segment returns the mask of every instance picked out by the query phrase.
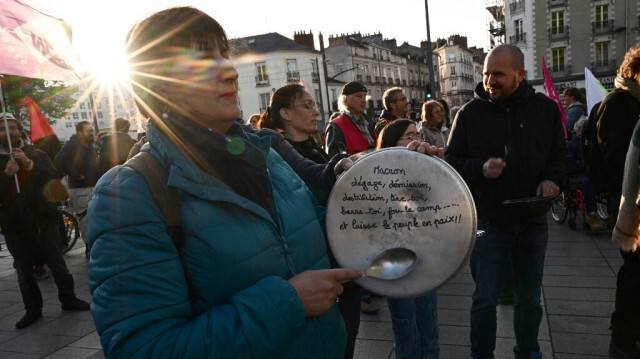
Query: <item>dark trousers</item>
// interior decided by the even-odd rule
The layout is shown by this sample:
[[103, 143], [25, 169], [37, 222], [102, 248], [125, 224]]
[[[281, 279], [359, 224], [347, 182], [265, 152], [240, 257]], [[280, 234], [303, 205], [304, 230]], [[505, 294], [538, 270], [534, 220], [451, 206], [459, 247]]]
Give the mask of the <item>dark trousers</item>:
[[51, 226], [39, 229], [39, 233], [10, 233], [4, 234], [6, 244], [17, 266], [18, 280], [23, 301], [27, 312], [41, 312], [43, 304], [42, 295], [35, 277], [33, 268], [36, 255], [40, 256], [49, 267], [58, 289], [58, 299], [63, 303], [75, 297], [73, 279], [67, 268], [59, 245], [60, 240], [57, 226]]
[[346, 359], [352, 359], [354, 355], [355, 345], [356, 339], [359, 331], [361, 304], [361, 288], [353, 282], [344, 283], [344, 292], [340, 295], [338, 305], [345, 324], [347, 335], [347, 344], [344, 357]]
[[640, 292], [640, 248], [633, 252], [621, 252], [624, 261], [618, 273], [615, 303], [615, 310], [612, 315], [611, 319], [612, 341], [619, 346], [630, 347], [635, 345], [636, 335], [640, 333]]
[[484, 230], [485, 235], [476, 239], [470, 260], [471, 273], [476, 286], [472, 297], [471, 320], [471, 349], [473, 358], [492, 359], [494, 355], [497, 328], [496, 309], [505, 274], [508, 270], [510, 254], [514, 281], [514, 325], [516, 340], [514, 351], [516, 358], [536, 359], [541, 357], [538, 339], [538, 331], [542, 316], [542, 311], [540, 301], [545, 253], [548, 240], [548, 230], [545, 214], [543, 216], [508, 225], [498, 226], [480, 222], [479, 229]]

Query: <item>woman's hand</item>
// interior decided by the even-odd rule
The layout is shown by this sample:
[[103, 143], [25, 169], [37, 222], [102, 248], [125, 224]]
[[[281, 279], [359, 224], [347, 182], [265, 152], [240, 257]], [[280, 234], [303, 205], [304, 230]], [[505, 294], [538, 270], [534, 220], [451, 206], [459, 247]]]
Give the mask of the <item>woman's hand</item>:
[[298, 296], [302, 302], [305, 309], [305, 313], [307, 317], [313, 317], [322, 315], [329, 311], [331, 307], [335, 304], [339, 295], [343, 292], [342, 282], [348, 281], [361, 278], [362, 273], [354, 269], [340, 268], [335, 269], [317, 270], [306, 271], [296, 275], [289, 279], [289, 283], [296, 289]]
[[417, 140], [412, 140], [407, 146], [407, 150], [415, 151], [432, 156], [436, 156], [444, 160], [444, 149], [439, 147], [433, 146], [426, 142], [422, 142]]

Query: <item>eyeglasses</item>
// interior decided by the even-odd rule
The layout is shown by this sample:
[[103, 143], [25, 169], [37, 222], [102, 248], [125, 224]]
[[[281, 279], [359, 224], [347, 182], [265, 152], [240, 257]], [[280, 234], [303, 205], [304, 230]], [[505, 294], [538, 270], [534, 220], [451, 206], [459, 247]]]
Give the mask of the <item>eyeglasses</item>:
[[311, 112], [318, 109], [317, 103], [314, 101], [313, 101], [304, 102], [304, 103], [300, 105], [295, 105], [292, 107], [302, 107], [306, 109]]
[[393, 101], [395, 102], [408, 102], [407, 98], [405, 97], [400, 98]]
[[417, 140], [422, 140], [422, 138], [420, 134], [415, 132], [411, 132], [405, 135], [400, 138], [402, 140], [412, 140], [410, 141]]

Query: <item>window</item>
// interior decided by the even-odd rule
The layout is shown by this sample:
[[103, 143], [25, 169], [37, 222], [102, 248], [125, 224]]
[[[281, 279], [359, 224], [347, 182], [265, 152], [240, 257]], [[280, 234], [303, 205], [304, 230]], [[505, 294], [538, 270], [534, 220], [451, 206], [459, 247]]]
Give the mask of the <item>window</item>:
[[74, 112], [72, 115], [73, 119], [77, 120], [78, 118], [79, 120], [79, 114]]
[[524, 41], [523, 19], [518, 19], [514, 21], [515, 39], [516, 42], [520, 42]]
[[596, 5], [595, 8], [595, 28], [598, 29], [606, 29], [608, 25], [608, 5]]
[[596, 66], [600, 67], [601, 66], [608, 66], [609, 58], [609, 42], [599, 42], [595, 44], [595, 48]]
[[299, 73], [297, 69], [297, 61], [294, 59], [287, 59], [286, 61], [287, 73], [287, 81], [298, 81], [300, 80]]
[[557, 72], [566, 70], [565, 69], [565, 48], [563, 47], [561, 48], [556, 48], [552, 49], [552, 71]]
[[564, 11], [556, 11], [551, 13], [551, 34], [554, 35], [560, 35], [564, 34]]
[[451, 66], [450, 71], [450, 75], [455, 76], [456, 74], [456, 68], [455, 66]]
[[103, 116], [103, 112], [97, 112], [97, 117], [98, 119], [102, 119], [104, 118]]
[[449, 62], [455, 62], [455, 54], [449, 54]]
[[81, 102], [80, 105], [80, 109], [85, 109], [86, 107], [85, 102]]
[[269, 84], [268, 71], [267, 73], [266, 63], [262, 62], [260, 63], [256, 63], [256, 84], [260, 85], [264, 85]]
[[261, 93], [260, 95], [259, 93], [260, 113], [261, 113], [265, 111], [269, 105], [270, 97], [270, 93]]
[[88, 119], [87, 113], [85, 112], [81, 112], [81, 118], [85, 120]]
[[72, 128], [73, 126], [74, 125], [70, 122], [66, 122], [65, 125], [66, 128]]

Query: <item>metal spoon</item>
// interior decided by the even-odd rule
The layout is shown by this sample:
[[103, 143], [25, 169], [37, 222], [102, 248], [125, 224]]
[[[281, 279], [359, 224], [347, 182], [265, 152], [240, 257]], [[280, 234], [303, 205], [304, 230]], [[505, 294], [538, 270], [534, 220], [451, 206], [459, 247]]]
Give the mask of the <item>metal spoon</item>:
[[386, 280], [392, 280], [400, 278], [404, 276], [411, 271], [417, 262], [417, 255], [412, 249], [398, 247], [396, 248], [388, 248], [377, 255], [363, 271], [364, 276], [374, 277]]

